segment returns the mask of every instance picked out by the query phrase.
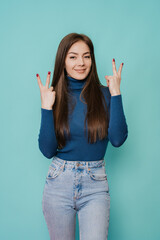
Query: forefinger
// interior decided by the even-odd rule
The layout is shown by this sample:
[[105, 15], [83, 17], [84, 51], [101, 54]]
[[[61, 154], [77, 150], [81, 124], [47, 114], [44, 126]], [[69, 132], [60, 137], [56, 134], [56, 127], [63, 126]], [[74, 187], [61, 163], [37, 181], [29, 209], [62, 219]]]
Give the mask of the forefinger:
[[39, 74], [36, 74], [37, 79], [40, 90], [41, 89], [43, 85], [40, 78]]
[[113, 74], [115, 75], [117, 72], [115, 63], [115, 59], [113, 57], [112, 62]]

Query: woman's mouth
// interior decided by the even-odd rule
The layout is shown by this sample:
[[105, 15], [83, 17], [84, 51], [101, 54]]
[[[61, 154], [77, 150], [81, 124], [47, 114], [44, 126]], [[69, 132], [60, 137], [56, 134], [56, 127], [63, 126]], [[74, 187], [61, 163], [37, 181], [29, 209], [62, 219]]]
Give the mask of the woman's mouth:
[[86, 69], [76, 69], [78, 70], [75, 69], [76, 72], [80, 73], [84, 73]]

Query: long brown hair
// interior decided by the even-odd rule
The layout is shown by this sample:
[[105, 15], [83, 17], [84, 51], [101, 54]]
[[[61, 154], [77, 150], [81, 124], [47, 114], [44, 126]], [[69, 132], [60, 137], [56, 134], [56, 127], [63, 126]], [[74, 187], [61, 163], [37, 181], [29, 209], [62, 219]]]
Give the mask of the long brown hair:
[[94, 47], [92, 42], [90, 38], [83, 34], [74, 33], [70, 33], [63, 38], [59, 44], [56, 56], [53, 76], [51, 85], [56, 93], [56, 97], [55, 102], [53, 106], [53, 110], [54, 124], [56, 136], [58, 143], [58, 148], [60, 149], [64, 147], [66, 143], [65, 134], [65, 130], [68, 137], [70, 137], [70, 133], [68, 121], [69, 107], [68, 103], [70, 102], [72, 106], [72, 112], [74, 108], [72, 99], [68, 89], [68, 80], [66, 76], [65, 63], [66, 56], [71, 46], [78, 41], [84, 41], [88, 46], [90, 50], [91, 58], [91, 68], [89, 73], [85, 84], [81, 92], [80, 97], [81, 101], [82, 101], [81, 97], [82, 95], [87, 105], [87, 111], [84, 124], [85, 134], [86, 136], [86, 122], [87, 120], [88, 132], [88, 142], [93, 143], [97, 141], [97, 137], [101, 140], [108, 136], [108, 131], [109, 119], [107, 106], [102, 92], [100, 87], [104, 87], [100, 82], [98, 77], [94, 53]]

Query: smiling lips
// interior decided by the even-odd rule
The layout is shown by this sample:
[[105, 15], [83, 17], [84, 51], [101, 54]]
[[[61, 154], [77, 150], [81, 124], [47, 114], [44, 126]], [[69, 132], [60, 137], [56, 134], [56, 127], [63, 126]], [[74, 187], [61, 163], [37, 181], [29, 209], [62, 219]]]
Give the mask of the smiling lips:
[[74, 70], [77, 71], [79, 73], [85, 73], [83, 72], [87, 69], [76, 69], [78, 70]]

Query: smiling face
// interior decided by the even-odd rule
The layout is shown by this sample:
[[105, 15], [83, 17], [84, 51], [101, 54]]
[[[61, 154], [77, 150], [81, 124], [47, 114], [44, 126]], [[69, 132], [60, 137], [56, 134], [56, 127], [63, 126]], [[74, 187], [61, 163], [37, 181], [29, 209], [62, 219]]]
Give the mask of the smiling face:
[[83, 41], [78, 41], [71, 46], [66, 56], [65, 62], [65, 66], [67, 74], [68, 75], [73, 78], [80, 80], [82, 80], [87, 77], [90, 71], [92, 61], [91, 60], [90, 50], [87, 44]]

